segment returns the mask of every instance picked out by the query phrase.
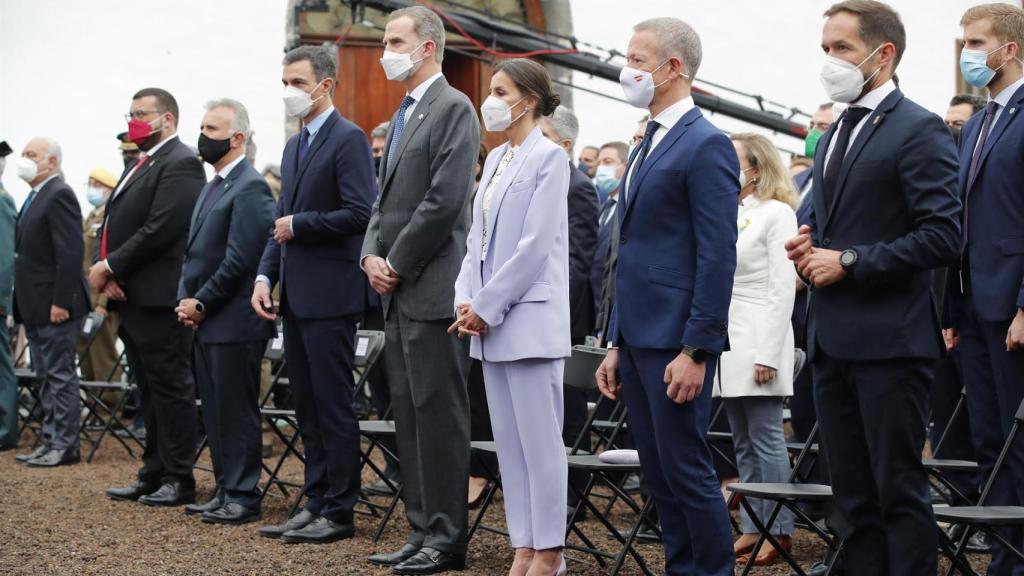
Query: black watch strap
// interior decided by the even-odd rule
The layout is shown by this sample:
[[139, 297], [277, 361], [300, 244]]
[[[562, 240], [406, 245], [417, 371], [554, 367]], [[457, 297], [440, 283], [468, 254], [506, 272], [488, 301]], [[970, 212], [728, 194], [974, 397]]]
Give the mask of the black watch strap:
[[703, 363], [706, 359], [708, 354], [706, 351], [692, 346], [684, 345], [682, 351], [682, 352], [688, 356], [696, 363]]

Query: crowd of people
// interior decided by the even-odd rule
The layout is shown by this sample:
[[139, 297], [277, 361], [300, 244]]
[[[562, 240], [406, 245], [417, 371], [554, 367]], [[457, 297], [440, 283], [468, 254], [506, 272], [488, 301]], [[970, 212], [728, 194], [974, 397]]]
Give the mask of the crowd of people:
[[[945, 431], [948, 454], [979, 462], [978, 470], [951, 477], [961, 497], [974, 500], [1004, 447], [1024, 392], [1024, 207], [1016, 178], [1022, 165], [1020, 106], [1024, 101], [1024, 11], [1008, 4], [980, 4], [963, 14], [963, 79], [988, 96], [956, 95], [943, 119], [916, 104], [899, 89], [896, 71], [908, 43], [903, 23], [891, 6], [872, 0], [844, 0], [824, 12], [822, 83], [830, 99], [811, 115], [803, 153], [786, 162], [766, 136], [721, 132], [695, 106], [690, 90], [703, 58], [699, 34], [679, 18], [653, 18], [634, 25], [620, 79], [625, 101], [644, 112], [633, 135], [577, 150], [580, 120], [560, 99], [544, 66], [526, 58], [499, 61], [479, 110], [443, 77], [445, 30], [437, 13], [420, 5], [391, 12], [384, 32], [383, 73], [407, 92], [390, 121], [365, 134], [331, 104], [339, 73], [334, 55], [318, 47], [298, 46], [283, 58], [283, 104], [301, 128], [287, 143], [280, 164], [259, 173], [252, 164], [252, 130], [244, 104], [227, 98], [208, 103], [195, 148], [178, 139], [179, 106], [169, 91], [147, 87], [133, 95], [119, 144], [126, 162], [121, 177], [101, 168], [89, 173], [87, 198], [94, 209], [84, 221], [74, 192], [62, 175], [62, 149], [53, 138], [32, 138], [11, 164], [32, 190], [18, 211], [7, 193], [0, 196], [0, 310], [24, 328], [41, 391], [43, 442], [15, 459], [31, 467], [52, 467], [79, 462], [80, 380], [119, 380], [118, 337], [139, 390], [138, 427], [146, 431], [142, 466], [129, 485], [106, 490], [111, 499], [178, 507], [208, 523], [243, 524], [260, 519], [262, 360], [280, 317], [291, 396], [304, 451], [304, 507], [282, 524], [259, 528], [260, 535], [291, 543], [328, 543], [354, 535], [353, 511], [361, 491], [401, 491], [410, 532], [402, 548], [367, 558], [400, 574], [432, 574], [466, 567], [468, 509], [479, 502], [487, 480], [470, 458], [471, 440], [495, 441], [515, 576], [565, 574], [566, 512], [574, 509], [565, 449], [587, 434], [588, 394], [563, 387], [563, 368], [575, 344], [605, 349], [596, 377], [599, 392], [628, 410], [627, 438], [639, 456], [642, 492], [654, 501], [667, 574], [731, 575], [738, 564], [771, 565], [792, 546], [794, 515], [784, 511], [768, 529], [776, 540], [750, 557], [773, 504], [755, 499], [744, 509], [734, 541], [727, 505], [729, 480], [717, 471], [706, 439], [714, 404], [722, 403], [741, 483], [783, 483], [792, 475], [783, 408], [790, 407], [793, 438], [804, 442], [819, 427], [822, 480], [833, 488], [825, 522], [845, 543], [839, 566], [849, 574], [935, 575], [939, 537], [922, 452]], [[354, 376], [357, 327], [384, 331], [384, 353], [370, 384], [375, 407], [395, 420], [396, 432], [384, 482], [362, 487]], [[12, 351], [0, 345], [0, 447], [17, 445], [17, 403]], [[1024, 506], [1024, 446], [1016, 443], [985, 504]], [[202, 423], [217, 487], [208, 501], [197, 504], [192, 467]], [[1024, 564], [1002, 541], [991, 541], [989, 574], [1018, 574]], [[93, 314], [105, 321], [87, 350], [77, 342], [83, 319]], [[480, 144], [482, 131], [504, 135], [505, 143], [489, 151]], [[997, 530], [1010, 545], [1024, 545], [1020, 528]], [[950, 421], [962, 388], [968, 417]], [[14, 150], [1, 143], [0, 172]], [[809, 571], [826, 574], [831, 558]]]

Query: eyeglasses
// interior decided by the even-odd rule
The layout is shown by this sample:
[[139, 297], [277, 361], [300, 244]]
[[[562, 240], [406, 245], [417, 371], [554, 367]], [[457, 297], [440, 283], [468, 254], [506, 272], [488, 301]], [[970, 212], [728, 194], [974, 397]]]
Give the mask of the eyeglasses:
[[124, 115], [127, 122], [132, 119], [136, 119], [140, 120], [150, 115], [159, 113], [159, 110], [151, 110], [147, 111], [143, 110], [137, 110], [128, 113]]

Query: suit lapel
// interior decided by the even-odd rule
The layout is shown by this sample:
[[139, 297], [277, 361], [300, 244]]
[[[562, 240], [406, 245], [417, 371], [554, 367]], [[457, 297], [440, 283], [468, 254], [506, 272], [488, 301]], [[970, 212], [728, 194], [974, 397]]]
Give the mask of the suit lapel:
[[[318, 151], [330, 137], [330, 133], [337, 121], [339, 115], [336, 110], [332, 110], [323, 124], [317, 132], [304, 157], [299, 164], [296, 173], [294, 192], [298, 192], [300, 183], [305, 171]], [[298, 151], [301, 146], [296, 146], [296, 160], [298, 160]], [[303, 136], [301, 130], [298, 137], [300, 140]], [[293, 195], [292, 203], [294, 206], [295, 195]]]
[[[827, 215], [827, 210], [822, 192], [825, 161], [828, 149], [834, 137], [838, 127], [838, 123], [833, 123], [829, 130], [824, 133], [816, 146], [814, 162], [812, 166], [812, 185], [809, 194], [811, 195], [812, 213], [816, 215]], [[824, 225], [824, 219], [819, 226]]]
[[[626, 201], [622, 217], [623, 223], [629, 215], [636, 202], [636, 198], [640, 193], [644, 178], [648, 175], [654, 165], [674, 144], [688, 129], [689, 125], [702, 116], [699, 108], [694, 107], [683, 115], [662, 139], [654, 149], [649, 152], [638, 172], [630, 177], [629, 188], [633, 188], [633, 194], [627, 188]], [[634, 153], [627, 168], [627, 172], [632, 169], [633, 162], [638, 154]], [[631, 183], [633, 179], [637, 179], [635, 186]]]
[[[428, 88], [421, 99], [417, 102], [413, 111], [405, 125], [394, 155], [395, 164], [386, 166], [385, 177], [380, 196], [383, 198], [393, 177], [405, 149], [409, 142], [421, 125], [425, 123], [429, 115], [431, 102], [449, 85], [443, 76], [432, 83]], [[390, 142], [397, 113], [393, 119], [387, 142]], [[388, 156], [387, 149], [384, 156]]]
[[245, 171], [248, 161], [243, 158], [241, 162], [233, 168], [224, 181], [220, 195], [208, 209], [199, 213], [211, 188], [209, 183], [205, 187], [197, 202], [193, 215], [193, 222], [190, 228], [190, 232], [189, 247], [194, 240], [198, 231], [204, 223], [208, 214], [220, 205], [226, 202], [228, 198], [233, 192], [235, 182], [241, 174]]
[[[163, 144], [158, 151], [154, 154], [141, 166], [129, 175], [123, 187], [108, 203], [112, 203], [125, 196], [129, 188], [139, 181], [153, 166], [178, 143], [174, 141], [168, 141]], [[178, 140], [178, 136], [174, 136], [171, 140]]]
[[539, 127], [535, 127], [524, 141], [512, 160], [503, 173], [492, 194], [491, 203], [486, 224], [486, 228], [489, 232], [487, 241], [489, 246], [493, 239], [494, 226], [503, 200], [508, 189], [522, 167], [526, 159], [538, 141], [543, 136]]
[[867, 116], [860, 131], [843, 158], [843, 162], [837, 182], [837, 188], [831, 205], [828, 209], [827, 215], [823, 229], [826, 229], [836, 208], [840, 203], [845, 187], [845, 183], [852, 166], [863, 149], [885, 118], [886, 113], [890, 111], [903, 97], [902, 93], [897, 89], [891, 93], [880, 103], [878, 107]]
[[[996, 125], [992, 127], [978, 162], [977, 171], [979, 173], [993, 147], [1005, 131], [1008, 126], [1018, 114], [1019, 110], [1024, 99], [1024, 85], [1016, 91], [1016, 92], [1002, 111]], [[978, 141], [976, 135], [974, 142]]]

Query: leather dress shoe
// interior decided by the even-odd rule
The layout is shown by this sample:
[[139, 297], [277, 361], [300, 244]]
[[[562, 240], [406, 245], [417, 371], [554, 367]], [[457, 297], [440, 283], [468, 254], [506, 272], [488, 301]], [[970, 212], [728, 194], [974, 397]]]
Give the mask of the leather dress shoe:
[[218, 509], [224, 505], [224, 499], [221, 491], [217, 490], [211, 498], [206, 502], [202, 504], [189, 504], [184, 507], [185, 513], [189, 515], [202, 514], [206, 512], [212, 512]]
[[165, 506], [170, 507], [193, 503], [195, 497], [194, 488], [187, 488], [179, 481], [174, 480], [167, 482], [160, 486], [158, 490], [150, 494], [141, 497], [137, 500], [141, 503], [152, 506]]
[[14, 457], [16, 461], [21, 463], [25, 463], [30, 460], [38, 458], [49, 452], [49, 448], [45, 444], [38, 447], [30, 453], [26, 454], [19, 454]]
[[261, 517], [261, 511], [257, 508], [248, 508], [236, 502], [230, 502], [215, 510], [203, 512], [201, 518], [203, 522], [218, 524], [238, 525], [256, 521]]
[[30, 467], [56, 467], [61, 465], [72, 464], [80, 462], [80, 453], [78, 449], [67, 449], [63, 450], [53, 449], [41, 456], [27, 461], [25, 464]]
[[324, 517], [320, 516], [302, 528], [288, 531], [281, 535], [281, 540], [288, 543], [302, 543], [325, 544], [354, 536], [354, 526], [350, 523], [346, 524], [336, 523]]
[[420, 549], [420, 547], [406, 542], [398, 551], [389, 553], [385, 552], [374, 554], [368, 557], [368, 561], [373, 564], [387, 566], [392, 566], [400, 563], [415, 555]]
[[465, 557], [451, 554], [433, 548], [423, 547], [415, 555], [393, 567], [392, 571], [397, 574], [410, 575], [420, 575], [435, 574], [448, 571], [457, 571], [465, 568]]
[[259, 529], [259, 534], [264, 537], [273, 538], [278, 538], [287, 532], [300, 529], [317, 519], [317, 515], [304, 509], [281, 525], [264, 526]]
[[107, 496], [113, 499], [122, 500], [135, 501], [142, 497], [156, 492], [161, 487], [153, 483], [146, 483], [136, 479], [130, 486], [119, 488], [108, 488], [105, 492]]

